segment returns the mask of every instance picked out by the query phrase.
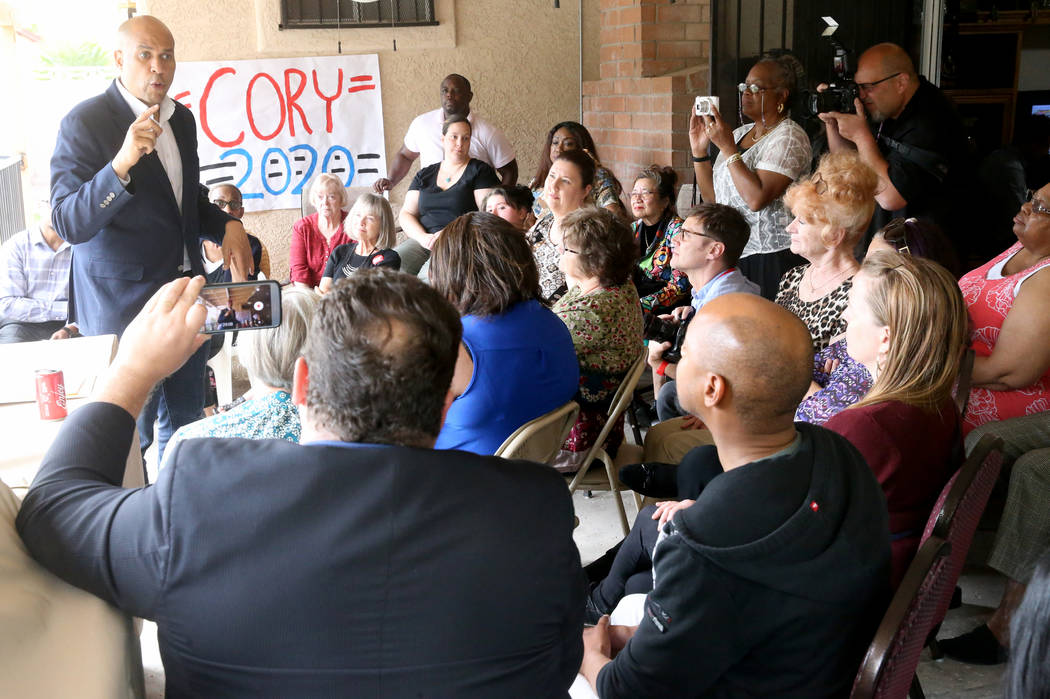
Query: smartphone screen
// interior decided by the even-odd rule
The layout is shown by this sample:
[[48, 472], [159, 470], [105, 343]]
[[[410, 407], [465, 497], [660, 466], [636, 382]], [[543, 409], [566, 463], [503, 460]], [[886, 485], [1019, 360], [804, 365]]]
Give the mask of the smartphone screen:
[[213, 334], [237, 330], [246, 330], [278, 327], [281, 322], [281, 299], [279, 282], [271, 280], [206, 285], [200, 292], [198, 302], [206, 307], [207, 315], [202, 333]]

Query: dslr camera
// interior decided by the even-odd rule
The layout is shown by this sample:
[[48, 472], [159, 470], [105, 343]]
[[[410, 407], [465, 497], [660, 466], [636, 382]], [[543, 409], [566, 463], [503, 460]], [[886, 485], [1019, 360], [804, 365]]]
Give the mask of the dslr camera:
[[654, 315], [648, 316], [643, 329], [643, 335], [646, 340], [661, 343], [670, 341], [671, 345], [663, 354], [663, 360], [675, 365], [681, 358], [681, 348], [686, 336], [688, 323], [695, 313], [681, 322], [671, 319], [662, 319]]
[[822, 92], [811, 91], [807, 96], [806, 108], [814, 114], [829, 112], [852, 113], [856, 112], [854, 100], [860, 96], [859, 89], [856, 83], [852, 81], [845, 81], [841, 83], [832, 83]]
[[805, 91], [803, 97], [803, 105], [808, 112], [813, 115], [832, 111], [844, 113], [856, 113], [854, 100], [859, 97], [859, 87], [849, 76], [849, 51], [833, 36], [840, 25], [830, 16], [821, 17], [824, 27], [821, 36], [828, 41], [833, 51], [833, 74], [835, 78], [822, 93], [812, 90]]

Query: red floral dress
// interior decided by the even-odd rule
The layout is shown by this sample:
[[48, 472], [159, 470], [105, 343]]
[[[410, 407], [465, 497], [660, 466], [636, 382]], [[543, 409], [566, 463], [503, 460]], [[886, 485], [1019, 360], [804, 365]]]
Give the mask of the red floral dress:
[[[1000, 278], [988, 279], [1001, 276], [1003, 266], [1023, 247], [1019, 242], [984, 265], [964, 275], [959, 282], [969, 313], [971, 324], [971, 346], [978, 357], [989, 357], [993, 352], [1003, 323], [1012, 306], [1021, 282], [1050, 264], [1050, 258], [1020, 272]], [[1050, 410], [1050, 370], [1034, 383], [1026, 388], [1007, 391], [1002, 391], [972, 387], [963, 428], [964, 434], [981, 424]]]

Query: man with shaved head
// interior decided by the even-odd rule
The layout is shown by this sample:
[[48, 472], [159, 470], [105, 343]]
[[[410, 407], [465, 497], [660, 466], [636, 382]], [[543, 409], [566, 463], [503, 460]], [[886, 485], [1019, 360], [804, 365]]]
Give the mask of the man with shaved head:
[[869, 48], [859, 58], [854, 76], [861, 95], [855, 101], [856, 113], [827, 112], [819, 115], [827, 128], [828, 145], [832, 153], [849, 147], [858, 150], [863, 160], [879, 174], [880, 184], [876, 199], [879, 206], [871, 225], [880, 227], [896, 216], [924, 218], [937, 222], [955, 241], [963, 235], [954, 224], [959, 215], [959, 199], [966, 180], [965, 159], [967, 144], [961, 121], [947, 97], [934, 85], [917, 73], [911, 58], [903, 48], [891, 43], [882, 43]]
[[[104, 93], [78, 104], [61, 122], [51, 163], [51, 198], [54, 229], [73, 246], [70, 315], [83, 335], [121, 334], [134, 316], [163, 284], [181, 275], [204, 274], [200, 245], [204, 239], [219, 245], [236, 281], [252, 273], [252, 253], [242, 224], [210, 203], [200, 184], [195, 122], [188, 109], [166, 96], [176, 70], [174, 38], [162, 21], [150, 16], [137, 16], [120, 25], [114, 57], [120, 75]], [[206, 354], [203, 349], [161, 384], [139, 418], [140, 444], [144, 452], [152, 441], [155, 419], [159, 424], [158, 463], [171, 433], [202, 416]]]
[[756, 295], [731, 293], [707, 302], [690, 325], [677, 375], [680, 404], [706, 423], [715, 445], [696, 448], [687, 458], [710, 462], [715, 472], [694, 500], [662, 504], [658, 514], [665, 525], [653, 553], [654, 589], [645, 597], [637, 627], [609, 626], [608, 616], [584, 632], [585, 651], [581, 672], [602, 699], [617, 697], [714, 696], [845, 697], [885, 607], [889, 580], [888, 516], [882, 491], [861, 456], [845, 439], [818, 426], [793, 422], [793, 414], [809, 383], [812, 355], [810, 334], [794, 314]]

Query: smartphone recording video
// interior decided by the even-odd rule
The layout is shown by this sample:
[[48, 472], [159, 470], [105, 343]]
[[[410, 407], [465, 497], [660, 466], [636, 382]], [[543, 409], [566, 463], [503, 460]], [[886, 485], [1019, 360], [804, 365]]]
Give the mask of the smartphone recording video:
[[228, 331], [257, 329], [278, 327], [281, 322], [281, 305], [280, 284], [271, 280], [206, 285], [201, 291], [198, 300], [208, 311], [202, 332], [209, 334], [223, 333]]

